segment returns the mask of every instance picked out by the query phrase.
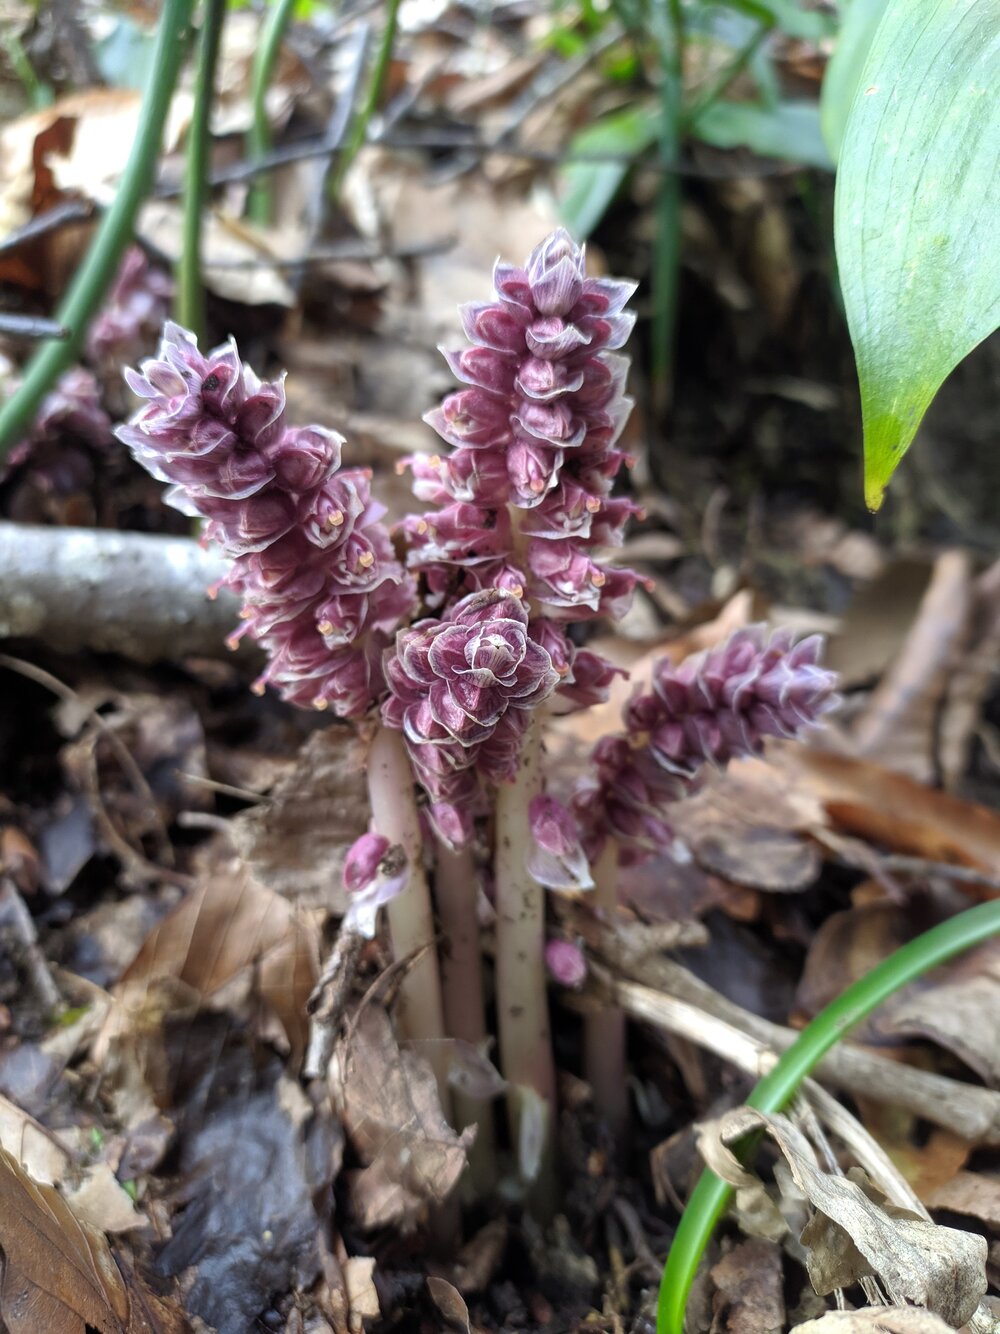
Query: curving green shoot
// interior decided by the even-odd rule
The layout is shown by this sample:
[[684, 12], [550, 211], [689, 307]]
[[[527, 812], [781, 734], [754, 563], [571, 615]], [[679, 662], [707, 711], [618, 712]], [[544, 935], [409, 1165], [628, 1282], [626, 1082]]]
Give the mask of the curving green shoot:
[[[894, 993], [952, 957], [1000, 933], [1000, 901], [991, 901], [966, 910], [904, 945], [849, 988], [814, 1018], [765, 1078], [756, 1085], [746, 1104], [769, 1114], [784, 1109], [804, 1080], [840, 1038]], [[684, 1334], [684, 1316], [688, 1297], [701, 1257], [731, 1197], [732, 1188], [707, 1169], [702, 1174], [682, 1216], [670, 1250], [660, 1286], [657, 1319], [657, 1334]]]

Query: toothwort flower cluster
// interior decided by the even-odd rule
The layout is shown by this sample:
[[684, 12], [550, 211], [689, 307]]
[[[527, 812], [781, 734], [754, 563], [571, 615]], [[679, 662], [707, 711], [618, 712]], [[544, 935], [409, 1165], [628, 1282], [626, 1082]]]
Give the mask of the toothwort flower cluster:
[[243, 626], [231, 642], [247, 631], [262, 645], [270, 660], [255, 689], [273, 682], [287, 701], [360, 718], [382, 689], [381, 655], [400, 621], [409, 617], [414, 607], [413, 579], [401, 569], [382, 519], [384, 508], [371, 499], [368, 471], [340, 469], [342, 439], [317, 425], [297, 428], [286, 425], [283, 381], [263, 382], [241, 360], [232, 342], [203, 355], [194, 336], [173, 324], [167, 324], [158, 355], [125, 374], [128, 385], [146, 404], [117, 434], [151, 475], [171, 484], [165, 499], [184, 513], [206, 519], [205, 538], [218, 544], [232, 563], [225, 582], [243, 597]]
[[[583, 250], [561, 229], [536, 248], [523, 269], [499, 261], [494, 270], [495, 299], [462, 308], [463, 326], [472, 346], [444, 356], [465, 385], [426, 418], [452, 450], [448, 455], [418, 455], [406, 461], [413, 474], [415, 495], [438, 508], [404, 520], [409, 567], [420, 573], [426, 603], [440, 618], [419, 623], [420, 642], [450, 625], [466, 627], [469, 614], [518, 622], [519, 653], [531, 644], [545, 692], [507, 698], [491, 681], [486, 684], [487, 711], [472, 699], [463, 698], [464, 722], [444, 712], [445, 694], [409, 668], [414, 640], [403, 634], [386, 674], [392, 695], [383, 712], [389, 725], [404, 727], [409, 753], [429, 795], [438, 830], [450, 840], [465, 837], [482, 800], [479, 784], [513, 778], [528, 708], [555, 688], [554, 706], [564, 712], [603, 700], [616, 670], [602, 656], [576, 646], [566, 634], [567, 622], [624, 615], [640, 577], [633, 571], [603, 564], [599, 548], [621, 544], [624, 525], [639, 509], [630, 499], [610, 496], [615, 478], [627, 456], [616, 447], [633, 402], [623, 393], [629, 361], [613, 352], [624, 345], [635, 318], [623, 310], [635, 284], [586, 276]], [[506, 593], [502, 601], [475, 601], [475, 593]], [[461, 680], [472, 667], [472, 655], [464, 668], [449, 664]]]
[[736, 631], [723, 645], [687, 658], [676, 667], [665, 657], [654, 668], [652, 691], [634, 697], [624, 710], [625, 734], [603, 738], [591, 754], [594, 773], [577, 791], [574, 806], [592, 853], [598, 851], [605, 836], [614, 836], [625, 850], [636, 854], [669, 847], [673, 835], [665, 812], [670, 803], [694, 791], [708, 766], [723, 766], [732, 759], [759, 753], [767, 737], [792, 738], [799, 736], [838, 703], [835, 674], [819, 665], [823, 639], [815, 635], [796, 643], [791, 632], [779, 629], [768, 638], [764, 626], [757, 625]]

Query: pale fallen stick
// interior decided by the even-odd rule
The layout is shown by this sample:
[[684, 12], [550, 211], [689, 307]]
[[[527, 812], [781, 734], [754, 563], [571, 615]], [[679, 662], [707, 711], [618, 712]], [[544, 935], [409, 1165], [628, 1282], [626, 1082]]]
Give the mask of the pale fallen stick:
[[[975, 1143], [1000, 1145], [1000, 1093], [904, 1065], [842, 1042], [818, 1065], [816, 1076], [842, 1089], [906, 1109]], [[597, 964], [593, 970], [606, 997], [633, 1018], [684, 1037], [755, 1074], [763, 1074], [773, 1061], [773, 1053], [786, 1050], [800, 1034], [745, 1012], [705, 986], [703, 990], [731, 1012], [725, 1017], [710, 1013], [701, 1000], [691, 1000], [618, 977]], [[701, 989], [703, 985], [677, 965], [670, 965]]]
[[[188, 656], [226, 656], [226, 639], [239, 623], [239, 601], [225, 588], [213, 602], [205, 591], [225, 576], [226, 564], [213, 552], [204, 550], [194, 539], [105, 530], [32, 526], [0, 521], [0, 639], [20, 638], [36, 640], [58, 651], [72, 653], [84, 650], [117, 653], [139, 662], [176, 661]], [[252, 655], [256, 650], [250, 646], [242, 651]]]

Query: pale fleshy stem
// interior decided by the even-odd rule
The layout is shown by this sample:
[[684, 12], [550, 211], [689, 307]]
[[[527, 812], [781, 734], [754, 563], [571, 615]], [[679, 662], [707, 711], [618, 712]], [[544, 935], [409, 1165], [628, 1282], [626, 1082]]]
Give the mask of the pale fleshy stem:
[[513, 1143], [520, 1144], [520, 1121], [525, 1089], [536, 1096], [546, 1113], [540, 1168], [532, 1193], [536, 1208], [543, 1213], [552, 1205], [554, 1193], [553, 1141], [556, 1122], [556, 1092], [544, 958], [545, 934], [545, 891], [527, 871], [527, 855], [531, 839], [528, 804], [541, 790], [541, 738], [544, 713], [536, 712], [525, 736], [516, 781], [498, 784], [496, 808], [496, 968], [499, 1040], [502, 1073], [512, 1087], [508, 1103]]
[[[487, 1039], [476, 869], [471, 847], [452, 849], [437, 840], [434, 881], [435, 901], [445, 940], [441, 960], [443, 1004], [447, 1035], [481, 1049]], [[452, 1094], [459, 1129], [474, 1124], [478, 1131], [469, 1158], [468, 1183], [471, 1193], [478, 1196], [490, 1191], [496, 1180], [495, 1135], [492, 1103], [472, 1098], [456, 1090]]]
[[[586, 1016], [584, 1024], [584, 1065], [585, 1075], [593, 1090], [596, 1108], [611, 1129], [617, 1140], [625, 1130], [628, 1118], [628, 1100], [626, 1078], [626, 1021], [624, 1013], [617, 1009], [605, 1009]], [[610, 924], [617, 905], [617, 888], [619, 849], [616, 839], [608, 838], [602, 851], [592, 868], [594, 888], [587, 902]]]
[[447, 1054], [441, 986], [431, 900], [423, 863], [423, 840], [413, 790], [414, 780], [400, 731], [380, 727], [373, 738], [368, 757], [368, 786], [374, 829], [394, 844], [404, 847], [410, 870], [409, 884], [387, 907], [390, 935], [394, 956], [398, 961], [418, 953], [400, 985], [397, 1015], [402, 1036], [418, 1045], [418, 1050], [430, 1063], [438, 1080], [443, 1112], [450, 1118], [450, 1093], [447, 1082]]

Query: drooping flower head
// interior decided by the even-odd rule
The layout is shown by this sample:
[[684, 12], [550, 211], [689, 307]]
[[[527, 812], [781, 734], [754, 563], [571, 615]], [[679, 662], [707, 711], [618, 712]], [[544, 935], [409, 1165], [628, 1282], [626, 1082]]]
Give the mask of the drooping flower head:
[[655, 665], [651, 691], [634, 696], [624, 711], [625, 735], [604, 737], [592, 751], [592, 773], [577, 791], [574, 806], [592, 851], [610, 834], [625, 848], [640, 852], [669, 847], [673, 838], [668, 815], [669, 804], [694, 791], [708, 766], [722, 766], [733, 759], [760, 753], [767, 737], [793, 739], [819, 724], [824, 714], [838, 705], [836, 674], [820, 665], [823, 637], [814, 635], [795, 643], [791, 631], [778, 630], [768, 637], [765, 627], [757, 625], [736, 631], [724, 644], [687, 658], [676, 666], [666, 656]]

